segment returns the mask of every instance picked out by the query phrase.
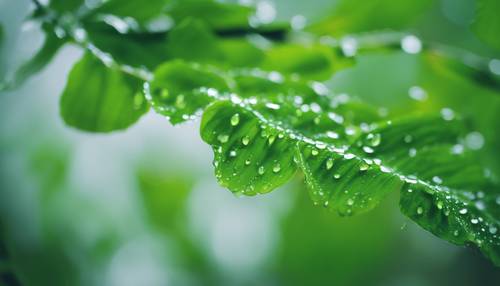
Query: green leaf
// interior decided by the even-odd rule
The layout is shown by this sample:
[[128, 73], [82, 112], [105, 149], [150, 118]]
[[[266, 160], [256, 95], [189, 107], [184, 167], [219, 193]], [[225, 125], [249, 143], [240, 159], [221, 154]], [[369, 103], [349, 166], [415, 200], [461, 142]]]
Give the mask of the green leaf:
[[254, 13], [254, 9], [250, 7], [231, 3], [222, 3], [212, 0], [172, 0], [170, 5], [168, 7], [166, 13], [170, 16], [177, 22], [179, 22], [189, 17], [201, 20], [209, 25], [212, 29], [222, 31], [236, 29], [245, 29], [249, 28], [248, 18]]
[[7, 75], [7, 78], [0, 82], [0, 90], [7, 90], [17, 88], [33, 75], [41, 71], [46, 65], [50, 63], [60, 48], [65, 44], [66, 40], [58, 38], [53, 32], [46, 30], [44, 42], [42, 46], [36, 53], [33, 58], [30, 59], [18, 68], [13, 74]]
[[112, 67], [107, 67], [92, 55], [87, 53], [83, 57], [73, 68], [69, 75], [68, 82], [63, 93], [60, 104], [61, 112], [61, 116], [68, 125], [82, 130], [94, 132], [107, 132], [124, 129], [137, 121], [148, 109], [142, 93], [142, 82], [134, 77], [123, 73], [122, 71]]
[[[448, 223], [429, 219], [439, 206], [450, 219], [460, 218], [461, 207], [470, 206], [472, 202], [466, 199], [468, 193], [482, 191], [484, 197], [493, 202], [500, 192], [490, 187], [489, 179], [477, 162], [475, 155], [461, 144], [466, 130], [451, 110], [444, 110], [442, 116], [430, 117], [419, 116], [390, 120], [384, 119], [374, 111], [371, 116], [358, 117], [371, 109], [342, 96], [334, 96], [321, 83], [304, 81], [296, 77], [287, 77], [276, 72], [265, 72], [254, 69], [224, 72], [213, 67], [179, 62], [162, 65], [151, 84], [150, 99], [156, 109], [178, 122], [189, 118], [205, 109], [200, 130], [202, 139], [214, 148], [215, 172], [220, 184], [239, 194], [252, 195], [266, 193], [284, 184], [300, 169], [304, 174], [313, 202], [345, 215], [361, 213], [373, 209], [389, 192], [401, 190], [401, 210], [422, 226], [439, 236], [457, 244], [471, 243], [476, 245], [498, 265], [499, 241], [495, 233], [485, 233], [481, 229], [495, 230], [499, 227], [496, 214], [490, 214], [489, 210], [478, 208], [468, 211], [475, 216], [466, 219], [480, 228], [470, 228], [459, 219], [460, 223]], [[455, 232], [467, 234], [466, 238], [459, 240], [451, 238]], [[431, 196], [434, 208], [423, 199]], [[408, 200], [407, 194], [422, 198]]]
[[475, 33], [481, 40], [495, 49], [500, 50], [500, 19], [498, 16], [498, 11], [500, 11], [500, 2], [496, 0], [476, 0], [476, 12], [475, 19], [472, 25], [472, 28]]
[[60, 13], [71, 12], [75, 12], [78, 8], [82, 6], [84, 2], [84, 0], [51, 0], [49, 5], [50, 9], [52, 9]]
[[[375, 0], [371, 1], [357, 0], [342, 0], [335, 8], [331, 17], [317, 24], [313, 25], [310, 29], [311, 31], [322, 35], [327, 34], [336, 36], [370, 31], [389, 29], [402, 29], [408, 27], [412, 22], [416, 21], [421, 14], [433, 4], [433, 0], [412, 0], [408, 1], [386, 0]], [[372, 12], [377, 10], [377, 14]]]
[[92, 11], [86, 18], [89, 19], [94, 18], [98, 18], [104, 15], [112, 15], [118, 18], [132, 18], [140, 23], [145, 23], [149, 20], [151, 20], [161, 15], [164, 9], [171, 0], [150, 0], [146, 3], [141, 0], [129, 0], [125, 1], [121, 0], [111, 0], [105, 2], [97, 8]]

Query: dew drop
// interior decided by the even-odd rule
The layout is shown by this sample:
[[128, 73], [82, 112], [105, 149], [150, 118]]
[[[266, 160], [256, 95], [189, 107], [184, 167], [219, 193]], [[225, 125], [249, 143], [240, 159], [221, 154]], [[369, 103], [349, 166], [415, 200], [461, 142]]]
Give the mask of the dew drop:
[[329, 131], [326, 133], [327, 137], [328, 137], [332, 139], [337, 139], [339, 138], [339, 134], [335, 132], [331, 131]]
[[455, 115], [454, 111], [449, 108], [443, 108], [441, 111], [441, 115], [444, 120], [449, 121], [453, 120], [455, 117]]
[[443, 202], [442, 201], [438, 201], [436, 204], [437, 207], [440, 211], [443, 207]]
[[250, 140], [248, 136], [244, 136], [242, 139], [242, 143], [245, 147], [246, 146], [249, 144]]
[[471, 223], [474, 224], [478, 224], [479, 222], [479, 220], [475, 218], [473, 218], [472, 220], [471, 218]]
[[354, 205], [354, 200], [350, 198], [347, 200], [347, 205], [351, 206]]
[[465, 208], [461, 209], [459, 211], [460, 214], [465, 214], [469, 211]]
[[410, 135], [406, 135], [403, 139], [405, 143], [411, 143], [413, 141], [413, 137]]
[[489, 232], [492, 234], [496, 234], [498, 229], [497, 228], [496, 226], [492, 225], [489, 227]]
[[484, 144], [485, 141], [483, 136], [481, 133], [477, 132], [472, 132], [468, 134], [465, 139], [465, 143], [468, 148], [474, 150], [478, 150], [482, 148]]
[[272, 137], [271, 135], [268, 139], [268, 144], [271, 145], [273, 144], [276, 138], [273, 134]]
[[479, 210], [484, 210], [486, 207], [484, 202], [482, 201], [477, 201], [475, 204], [476, 208]]
[[334, 174], [334, 178], [337, 179], [338, 179], [342, 176], [339, 174]]
[[423, 214], [423, 208], [419, 206], [417, 209], [417, 214], [419, 214], [419, 215]]
[[417, 37], [413, 35], [406, 35], [401, 41], [401, 47], [403, 51], [409, 54], [416, 54], [422, 51], [422, 44], [421, 40]]
[[375, 134], [372, 133], [368, 134], [366, 138], [368, 142], [368, 144], [372, 146], [372, 147], [376, 147], [376, 146], [380, 145], [381, 141], [381, 135], [379, 134]]
[[422, 87], [418, 86], [411, 86], [409, 90], [409, 97], [417, 101], [423, 101], [427, 99], [427, 94], [425, 90]]
[[236, 157], [237, 156], [237, 152], [233, 150], [231, 152], [230, 150], [229, 156], [232, 157]]
[[410, 148], [408, 153], [410, 157], [415, 157], [417, 153], [417, 150], [414, 148]]
[[362, 148], [365, 153], [370, 154], [374, 153], [374, 149], [370, 147], [366, 146], [362, 146], [364, 147]]
[[273, 172], [276, 173], [280, 172], [281, 168], [280, 163], [276, 163], [278, 164], [275, 164], [273, 168]]
[[380, 166], [380, 170], [385, 173], [390, 173], [392, 170], [389, 168], [385, 166]]
[[361, 171], [365, 171], [369, 169], [369, 165], [367, 163], [363, 162], [362, 162], [359, 167], [360, 172]]
[[247, 165], [247, 166], [251, 164], [251, 160], [250, 159], [246, 159], [248, 160], [245, 160], [245, 165]]
[[442, 184], [443, 182], [443, 181], [440, 177], [436, 176], [435, 175], [432, 179], [433, 182], [437, 184]]
[[240, 121], [240, 117], [238, 113], [235, 114], [231, 117], [230, 122], [232, 126], [236, 126], [238, 125]]
[[327, 159], [326, 164], [326, 169], [329, 170], [333, 167], [334, 162], [332, 158], [328, 158], [330, 159]]
[[311, 153], [313, 156], [317, 156], [319, 153], [317, 149], [312, 149]]
[[229, 136], [227, 135], [221, 135], [223, 134], [219, 135], [218, 136], [217, 138], [219, 142], [224, 143], [228, 142], [229, 138]]
[[280, 105], [273, 103], [266, 103], [265, 106], [270, 109], [276, 110], [280, 109]]
[[348, 153], [343, 156], [345, 158], [343, 159], [350, 160], [352, 159], [355, 158], [355, 155], [351, 153]]
[[265, 173], [265, 169], [264, 166], [260, 166], [258, 169], [258, 173], [259, 175], [263, 175]]

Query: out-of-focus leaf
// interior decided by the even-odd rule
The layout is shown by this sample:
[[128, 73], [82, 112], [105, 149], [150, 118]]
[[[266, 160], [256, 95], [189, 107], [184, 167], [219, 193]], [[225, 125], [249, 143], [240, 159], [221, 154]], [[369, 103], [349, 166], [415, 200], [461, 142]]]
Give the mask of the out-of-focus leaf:
[[89, 41], [100, 50], [114, 59], [117, 63], [138, 68], [144, 67], [149, 69], [153, 69], [160, 63], [168, 59], [166, 40], [166, 34], [144, 33], [130, 33], [124, 34], [119, 32], [107, 25], [99, 23], [87, 23], [86, 26]]
[[189, 17], [173, 29], [172, 29], [168, 36], [167, 48], [170, 58], [175, 59], [182, 59], [187, 61], [214, 62], [223, 61], [223, 55], [218, 46], [217, 39], [210, 29], [202, 22]]
[[84, 1], [85, 0], [51, 0], [49, 6], [52, 9], [60, 13], [71, 12], [75, 12], [79, 7], [83, 5]]
[[347, 34], [386, 29], [401, 29], [406, 27], [418, 18], [434, 1], [432, 0], [413, 0], [409, 1], [387, 0], [375, 0], [371, 1], [357, 0], [342, 0], [335, 8], [331, 17], [310, 27], [311, 31], [321, 35], [325, 34], [338, 36]]
[[68, 81], [62, 96], [60, 104], [62, 118], [68, 125], [82, 130], [96, 132], [108, 132], [127, 128], [138, 120], [147, 110], [147, 105], [141, 92], [142, 82], [136, 78], [126, 74], [115, 68], [106, 66], [90, 54], [86, 54], [74, 67], [69, 76]]
[[21, 285], [19, 281], [14, 272], [14, 268], [12, 263], [9, 258], [9, 254], [7, 248], [5, 240], [5, 235], [4, 222], [0, 220], [0, 285], [4, 286], [17, 286]]
[[500, 51], [500, 19], [498, 16], [498, 11], [500, 11], [500, 1], [494, 0], [476, 0], [476, 14], [475, 19], [472, 25], [473, 30], [478, 37], [487, 44], [496, 49]]
[[[131, 18], [140, 23], [144, 23], [161, 15], [166, 5], [172, 1], [168, 0], [148, 0], [147, 2], [140, 0], [129, 0], [125, 1], [121, 0], [111, 0], [105, 2], [97, 8], [92, 11], [86, 18], [90, 18], [102, 16], [107, 16], [111, 15], [114, 16], [116, 21], [123, 21], [123, 18]], [[116, 17], [120, 18], [122, 19], [116, 19]], [[122, 22], [126, 24], [126, 21]]]
[[206, 23], [212, 28], [218, 31], [249, 28], [248, 18], [255, 12], [253, 8], [236, 4], [228, 3], [223, 3], [211, 0], [172, 0], [170, 5], [168, 7], [166, 13], [178, 22], [189, 17], [204, 21]]
[[0, 90], [4, 90], [11, 89], [18, 87], [22, 84], [33, 75], [37, 73], [43, 69], [53, 58], [61, 47], [65, 44], [66, 40], [58, 37], [52, 32], [47, 32], [45, 35], [45, 39], [43, 44], [41, 48], [37, 51], [33, 58], [32, 58], [19, 67], [13, 74], [7, 74], [5, 79], [0, 82]]

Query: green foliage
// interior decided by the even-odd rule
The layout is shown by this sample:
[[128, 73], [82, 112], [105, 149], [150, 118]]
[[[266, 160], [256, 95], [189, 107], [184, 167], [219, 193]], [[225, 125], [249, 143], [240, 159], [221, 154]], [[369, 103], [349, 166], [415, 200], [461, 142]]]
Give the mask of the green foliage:
[[102, 62], [87, 53], [74, 67], [68, 78], [68, 83], [61, 98], [61, 115], [65, 122], [69, 125], [83, 130], [97, 132], [107, 132], [126, 128], [137, 121], [147, 110], [147, 106], [141, 91], [142, 85], [141, 81], [112, 67], [108, 68]]
[[[353, 65], [360, 54], [376, 51], [416, 53], [420, 62], [429, 62], [445, 76], [466, 78], [476, 85], [498, 93], [498, 76], [488, 70], [487, 59], [471, 61], [449, 49], [421, 42], [418, 38], [404, 34], [373, 36], [351, 36], [338, 40], [325, 35], [343, 36], [347, 33], [388, 28], [401, 29], [418, 17], [431, 1], [414, 1], [410, 3], [384, 0], [362, 5], [355, 1], [342, 1], [332, 17], [311, 27], [308, 32], [291, 30], [287, 24], [269, 22], [250, 7], [211, 1], [166, 1], [158, 0], [145, 7], [141, 1], [129, 1], [123, 6], [120, 1], [111, 1], [83, 13], [73, 13], [65, 18], [56, 15], [64, 11], [74, 11], [81, 2], [53, 2], [51, 7], [39, 7], [37, 14], [49, 13], [48, 27], [64, 31], [64, 37], [51, 39], [52, 31], [47, 31], [49, 41], [21, 75], [22, 79], [39, 70], [64, 42], [74, 42], [84, 50], [86, 55], [73, 67], [61, 100], [61, 115], [67, 124], [85, 131], [106, 132], [124, 129], [137, 121], [151, 105], [157, 113], [167, 116], [174, 125], [203, 114], [200, 130], [202, 139], [213, 147], [215, 172], [220, 183], [235, 193], [252, 196], [269, 192], [286, 183], [299, 171], [303, 174], [313, 202], [343, 215], [353, 215], [371, 210], [391, 192], [400, 191], [400, 206], [403, 213], [425, 229], [446, 240], [459, 245], [474, 244], [496, 264], [500, 265], [499, 213], [500, 191], [492, 174], [481, 165], [474, 147], [465, 145], [470, 129], [450, 108], [441, 109], [441, 115], [423, 110], [402, 116], [331, 91], [325, 84], [335, 72]], [[495, 47], [499, 30], [491, 13], [493, 1], [483, 1], [474, 27], [480, 37]], [[375, 8], [398, 17], [371, 16]]]
[[473, 24], [473, 29], [477, 36], [483, 41], [495, 49], [500, 50], [500, 37], [498, 36], [500, 29], [500, 19], [498, 16], [498, 12], [500, 9], [500, 2], [495, 0], [478, 0], [476, 6], [476, 18]]

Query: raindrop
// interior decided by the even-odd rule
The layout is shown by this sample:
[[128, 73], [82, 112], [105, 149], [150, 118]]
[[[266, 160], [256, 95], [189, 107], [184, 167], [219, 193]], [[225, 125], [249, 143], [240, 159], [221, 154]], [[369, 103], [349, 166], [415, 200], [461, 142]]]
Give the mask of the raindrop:
[[280, 163], [276, 163], [278, 164], [275, 164], [273, 168], [273, 172], [276, 173], [280, 172], [281, 168]]
[[465, 208], [461, 209], [459, 211], [460, 214], [465, 214], [469, 211]]
[[407, 53], [412, 54], [416, 54], [422, 51], [422, 43], [419, 38], [413, 35], [408, 35], [403, 38], [401, 42], [401, 48]]
[[282, 75], [279, 72], [273, 71], [269, 73], [268, 77], [270, 81], [277, 83], [282, 83], [284, 79]]
[[272, 136], [269, 137], [268, 140], [269, 145], [272, 145], [274, 142], [276, 138], [273, 134]]
[[247, 166], [251, 164], [251, 160], [250, 159], [246, 159], [248, 160], [245, 160], [245, 165], [247, 165]]
[[364, 162], [363, 161], [360, 165], [359, 170], [361, 171], [365, 171], [369, 169], [369, 165]]
[[333, 112], [329, 112], [328, 115], [329, 118], [333, 121], [339, 124], [342, 124], [344, 122], [344, 118], [340, 115], [337, 114]]
[[413, 137], [410, 135], [406, 135], [403, 139], [405, 143], [411, 143], [413, 141]]
[[328, 146], [324, 143], [322, 142], [317, 142], [315, 145], [318, 149], [323, 150]]
[[238, 125], [240, 121], [240, 117], [238, 113], [235, 114], [231, 117], [230, 122], [232, 126], [236, 126]]
[[250, 140], [251, 139], [247, 136], [244, 136], [242, 139], [242, 144], [246, 146], [249, 144]]
[[266, 103], [265, 106], [270, 109], [276, 110], [280, 109], [280, 105], [273, 103]]
[[358, 47], [358, 44], [356, 39], [352, 37], [344, 37], [341, 41], [341, 47], [342, 51], [346, 57], [352, 57], [356, 55]]
[[230, 150], [229, 156], [232, 157], [236, 157], [237, 153], [236, 151], [232, 150], [231, 152]]
[[419, 214], [419, 215], [423, 214], [423, 208], [419, 206], [417, 209], [417, 214]]
[[335, 132], [331, 131], [329, 131], [326, 133], [327, 137], [328, 137], [332, 139], [337, 139], [339, 138], [339, 134]]
[[350, 160], [352, 159], [355, 158], [355, 155], [351, 153], [348, 153], [343, 156], [345, 158], [343, 159]]
[[342, 176], [339, 174], [334, 174], [334, 178], [337, 179], [338, 179]]
[[307, 19], [302, 15], [296, 15], [292, 17], [291, 21], [290, 25], [291, 24], [292, 29], [297, 30], [301, 30], [305, 27], [307, 23]]
[[471, 218], [471, 223], [474, 224], [478, 224], [479, 222], [479, 220], [475, 218], [473, 218], [472, 220]]
[[476, 208], [479, 210], [484, 210], [486, 207], [484, 202], [482, 201], [477, 201], [475, 204]]
[[415, 157], [417, 153], [417, 150], [414, 148], [410, 148], [409, 151], [409, 156], [411, 157]]
[[326, 164], [326, 169], [329, 170], [333, 167], [334, 162], [332, 158], [328, 158], [330, 159], [327, 159]]
[[311, 153], [313, 156], [317, 156], [319, 154], [318, 150], [314, 148], [315, 149], [312, 149]]
[[500, 75], [500, 59], [492, 59], [489, 63], [489, 67], [491, 72], [497, 75]]
[[366, 146], [365, 146], [362, 148], [365, 153], [370, 154], [374, 153], [374, 149], [370, 147]]
[[455, 115], [454, 111], [449, 108], [443, 108], [441, 111], [441, 115], [444, 120], [449, 121], [453, 120], [455, 117]]
[[366, 140], [367, 138], [367, 143], [373, 147], [380, 145], [381, 141], [381, 135], [379, 134], [375, 134], [371, 133], [367, 135]]
[[443, 202], [439, 201], [436, 203], [437, 208], [441, 210], [443, 207]]
[[497, 228], [496, 226], [492, 225], [489, 227], [489, 232], [492, 234], [496, 234], [498, 229]]
[[500, 196], [497, 196], [496, 201], [495, 199], [496, 203], [496, 204], [500, 205]]
[[455, 155], [462, 154], [464, 151], [464, 146], [460, 144], [457, 144], [453, 146], [451, 151], [452, 153], [453, 154], [457, 154]]
[[433, 182], [437, 184], [442, 184], [443, 182], [441, 178], [437, 176], [434, 176], [432, 179]]
[[389, 168], [385, 166], [380, 166], [380, 170], [385, 173], [390, 173], [392, 170]]
[[259, 175], [263, 175], [265, 173], [265, 169], [264, 166], [260, 166], [258, 169], [258, 173]]
[[222, 135], [218, 135], [217, 139], [222, 143], [224, 143], [228, 142], [229, 138], [229, 136], [228, 135], [224, 135], [220, 134]]
[[347, 205], [351, 206], [354, 205], [354, 200], [350, 198], [347, 200]]
[[427, 95], [426, 91], [422, 88], [418, 86], [411, 86], [409, 90], [409, 94], [410, 98], [411, 98], [418, 101], [423, 101], [427, 99]]
[[483, 136], [481, 133], [477, 132], [472, 132], [468, 134], [465, 139], [465, 143], [467, 147], [473, 150], [478, 150], [482, 148], [484, 144], [485, 141]]
[[329, 91], [327, 87], [322, 83], [318, 82], [313, 82], [312, 85], [313, 90], [319, 95], [321, 96], [325, 96], [328, 95]]

